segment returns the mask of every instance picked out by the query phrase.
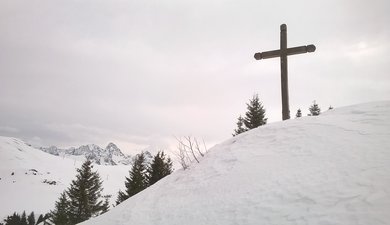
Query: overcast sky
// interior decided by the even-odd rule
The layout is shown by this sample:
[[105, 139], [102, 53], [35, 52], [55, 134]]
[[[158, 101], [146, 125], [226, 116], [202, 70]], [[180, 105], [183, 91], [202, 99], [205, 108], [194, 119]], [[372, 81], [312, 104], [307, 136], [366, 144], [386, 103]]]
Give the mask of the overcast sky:
[[246, 104], [253, 94], [258, 93], [270, 122], [281, 120], [280, 62], [279, 58], [257, 61], [252, 57], [255, 52], [278, 49], [280, 44], [279, 35], [281, 23], [287, 23], [289, 47], [312, 44], [317, 46], [316, 52], [292, 56], [288, 59], [290, 106], [292, 119], [299, 107], [306, 115], [310, 106], [315, 99], [324, 112], [331, 104], [335, 108], [358, 103], [390, 99], [389, 53], [390, 49], [390, 0], [332, 0], [314, 1], [244, 0], [240, 1], [204, 0], [92, 1], [58, 1], [2, 0], [0, 4], [0, 135], [17, 137], [38, 146], [54, 145], [64, 147], [93, 143], [104, 146], [109, 142], [115, 142], [123, 151], [130, 152], [149, 146], [170, 146], [175, 142], [173, 136], [191, 135], [204, 139], [210, 146], [230, 137], [236, 127], [237, 116], [246, 112]]

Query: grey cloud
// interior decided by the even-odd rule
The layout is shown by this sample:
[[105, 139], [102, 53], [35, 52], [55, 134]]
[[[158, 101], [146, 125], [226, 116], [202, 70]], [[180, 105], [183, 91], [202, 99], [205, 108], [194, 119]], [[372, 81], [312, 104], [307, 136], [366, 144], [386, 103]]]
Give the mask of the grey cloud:
[[0, 135], [16, 135], [43, 145], [58, 143], [64, 145], [95, 142], [101, 146], [114, 139], [126, 146], [137, 148], [141, 146], [171, 143], [173, 135], [195, 135], [205, 137], [206, 141], [215, 143], [229, 137], [235, 126], [236, 118], [245, 112], [245, 104], [254, 93], [258, 92], [265, 106], [270, 121], [279, 121], [281, 116], [279, 59], [255, 61], [252, 55], [258, 51], [270, 50], [279, 48], [279, 24], [288, 23], [288, 46], [314, 44], [318, 47], [315, 53], [289, 57], [289, 71], [291, 114], [299, 108], [305, 111], [315, 98], [324, 110], [329, 104], [336, 107], [361, 102], [389, 99], [390, 81], [388, 76], [389, 50], [388, 10], [390, 2], [377, 0], [371, 1], [274, 1], [136, 1], [42, 1], [36, 2], [8, 0], [0, 3], [0, 128]]

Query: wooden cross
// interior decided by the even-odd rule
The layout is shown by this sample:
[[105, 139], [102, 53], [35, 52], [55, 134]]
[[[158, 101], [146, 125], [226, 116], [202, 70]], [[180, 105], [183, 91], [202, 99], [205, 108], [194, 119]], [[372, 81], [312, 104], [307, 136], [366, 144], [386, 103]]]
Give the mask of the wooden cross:
[[280, 57], [281, 61], [281, 75], [282, 109], [282, 116], [283, 120], [290, 119], [289, 100], [288, 93], [288, 83], [287, 60], [287, 56], [292, 55], [305, 53], [309, 52], [313, 52], [317, 49], [314, 45], [300, 46], [299, 47], [287, 48], [287, 27], [285, 23], [280, 26], [280, 49], [276, 50], [258, 53], [255, 53], [254, 57], [256, 60], [272, 58], [276, 57]]

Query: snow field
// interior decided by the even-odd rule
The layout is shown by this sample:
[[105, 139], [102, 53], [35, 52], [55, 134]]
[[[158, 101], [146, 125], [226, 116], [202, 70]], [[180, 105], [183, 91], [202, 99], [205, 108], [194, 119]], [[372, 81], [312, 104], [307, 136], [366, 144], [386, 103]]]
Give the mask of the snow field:
[[81, 224], [86, 225], [124, 225], [128, 224], [149, 225], [202, 224], [219, 225], [247, 224], [288, 225], [299, 224], [306, 225], [345, 225], [390, 224], [390, 102], [379, 102], [353, 106], [331, 110], [317, 117], [308, 117], [270, 124], [247, 132], [230, 139], [212, 148], [199, 164], [194, 164], [189, 170], [179, 171], [163, 179], [151, 187], [127, 200], [107, 213]]
[[[29, 146], [22, 141], [14, 138], [4, 137], [0, 137], [0, 157], [1, 161], [0, 166], [0, 220], [16, 211], [21, 214], [25, 209], [27, 213], [33, 211], [37, 214], [46, 213], [53, 209], [55, 203], [63, 191], [69, 187], [71, 180], [75, 179], [76, 173], [76, 169], [81, 167], [82, 161], [75, 160], [54, 156]], [[98, 171], [103, 181], [103, 194], [112, 195], [109, 203], [114, 204], [118, 190], [124, 188], [125, 175], [127, 177], [130, 166], [119, 165], [117, 166], [110, 166], [94, 165], [94, 169]], [[44, 183], [44, 180], [51, 181], [55, 181], [57, 185], [51, 185]], [[33, 170], [36, 170], [35, 175]]]

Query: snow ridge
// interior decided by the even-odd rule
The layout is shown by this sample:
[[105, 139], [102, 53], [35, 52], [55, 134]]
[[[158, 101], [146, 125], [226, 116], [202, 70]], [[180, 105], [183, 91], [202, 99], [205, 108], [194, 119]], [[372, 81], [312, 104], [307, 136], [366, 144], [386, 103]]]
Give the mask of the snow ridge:
[[145, 225], [196, 225], [200, 224], [247, 225], [265, 224], [270, 225], [323, 225], [327, 224], [348, 225], [366, 224], [389, 225], [390, 218], [390, 102], [378, 102], [334, 109], [315, 117], [307, 117], [269, 124], [234, 137], [212, 148], [199, 164], [192, 165], [187, 171], [180, 170], [161, 180], [154, 185], [125, 201], [105, 214], [82, 223], [84, 225], [128, 225], [132, 224]]

